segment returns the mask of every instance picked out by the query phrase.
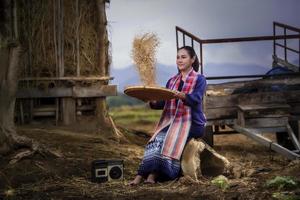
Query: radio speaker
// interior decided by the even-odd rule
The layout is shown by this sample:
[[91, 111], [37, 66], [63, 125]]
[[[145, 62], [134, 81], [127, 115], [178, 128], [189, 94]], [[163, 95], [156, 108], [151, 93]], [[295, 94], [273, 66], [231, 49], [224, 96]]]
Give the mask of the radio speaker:
[[123, 160], [96, 160], [92, 162], [91, 173], [91, 181], [94, 182], [100, 183], [108, 181], [118, 181], [123, 180], [124, 167]]

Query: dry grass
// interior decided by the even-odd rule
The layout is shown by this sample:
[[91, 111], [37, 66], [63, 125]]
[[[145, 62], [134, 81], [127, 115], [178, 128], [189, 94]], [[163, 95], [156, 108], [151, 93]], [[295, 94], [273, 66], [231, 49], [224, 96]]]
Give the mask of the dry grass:
[[[47, 0], [39, 0], [32, 3], [23, 0], [19, 2], [18, 9], [19, 15], [19, 22], [18, 26], [21, 42], [26, 52], [23, 54], [22, 61], [22, 74], [27, 74], [31, 76], [44, 77], [55, 77], [58, 73], [56, 67], [58, 63], [57, 57], [58, 53], [58, 37], [57, 33], [58, 29], [57, 25], [58, 21], [58, 11], [56, 8], [57, 1]], [[63, 0], [64, 15], [63, 20], [63, 33], [64, 41], [62, 45], [64, 46], [64, 62], [65, 76], [72, 76], [76, 75], [77, 57], [77, 49], [76, 45], [77, 41], [76, 32], [78, 27], [79, 37], [79, 55], [80, 71], [81, 75], [95, 75], [100, 74], [96, 64], [97, 60], [97, 45], [99, 40], [97, 33], [97, 9], [95, 1], [79, 1], [79, 11], [76, 15], [76, 1]]]
[[148, 86], [151, 85], [156, 85], [156, 74], [155, 76], [156, 71], [155, 67], [156, 63], [156, 54], [157, 48], [159, 45], [159, 39], [156, 34], [152, 33], [144, 33], [146, 34], [139, 35], [134, 38], [133, 43], [132, 53], [132, 57], [136, 66], [141, 80], [143, 84]]

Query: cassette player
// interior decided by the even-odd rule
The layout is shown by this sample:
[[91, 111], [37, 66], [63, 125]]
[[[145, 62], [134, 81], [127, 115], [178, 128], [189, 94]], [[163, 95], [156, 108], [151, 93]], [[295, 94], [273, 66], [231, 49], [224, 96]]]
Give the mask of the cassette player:
[[124, 172], [124, 167], [123, 160], [96, 160], [92, 162], [91, 173], [91, 181], [93, 182], [100, 183], [110, 181], [118, 181], [123, 180]]

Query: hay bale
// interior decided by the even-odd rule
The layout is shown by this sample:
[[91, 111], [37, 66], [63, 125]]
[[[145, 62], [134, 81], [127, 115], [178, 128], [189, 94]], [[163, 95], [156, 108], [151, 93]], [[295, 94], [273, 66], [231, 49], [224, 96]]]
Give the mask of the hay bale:
[[[54, 77], [58, 75], [58, 71], [57, 67], [58, 63], [58, 28], [59, 15], [57, 7], [57, 1], [49, 0], [42, 0], [32, 1], [20, 0], [18, 3], [18, 14], [20, 42], [26, 51], [22, 56], [21, 64], [22, 68], [22, 76], [41, 77], [45, 77], [41, 70], [42, 69], [46, 69], [53, 75], [50, 77]], [[97, 16], [97, 10], [96, 1], [78, 1], [79, 10], [76, 14], [76, 1], [62, 0], [63, 14], [63, 43], [62, 45], [64, 50], [63, 55], [65, 76], [76, 76], [77, 56], [76, 50], [79, 51], [80, 74], [84, 76], [92, 76], [99, 75], [101, 69], [97, 68], [97, 45], [99, 41], [99, 38], [97, 34], [97, 28], [99, 24]], [[77, 40], [79, 40], [79, 50], [76, 46]], [[79, 38], [76, 37], [77, 28], [79, 33]]]
[[197, 139], [191, 139], [187, 144], [185, 148], [182, 156], [181, 165], [184, 176], [189, 176], [197, 181], [201, 179], [202, 175], [209, 176], [217, 176], [224, 173], [228, 172], [230, 169], [230, 162], [223, 156], [219, 154], [212, 148], [201, 139], [195, 140]]

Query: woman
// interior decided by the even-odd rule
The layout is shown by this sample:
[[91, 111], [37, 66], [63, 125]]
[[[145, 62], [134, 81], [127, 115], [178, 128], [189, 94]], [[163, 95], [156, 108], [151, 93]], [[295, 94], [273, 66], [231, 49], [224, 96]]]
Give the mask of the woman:
[[160, 120], [157, 126], [154, 134], [146, 146], [144, 157], [139, 167], [137, 175], [134, 180], [129, 183], [131, 185], [137, 185], [145, 178], [145, 183], [154, 183], [158, 180], [171, 180], [177, 178], [180, 173], [180, 159], [186, 142], [191, 138], [198, 138], [203, 136], [206, 120], [202, 110], [202, 103], [203, 97], [206, 87], [206, 80], [204, 76], [197, 73], [199, 68], [199, 62], [196, 54], [193, 48], [189, 46], [184, 46], [177, 50], [177, 59], [176, 63], [178, 68], [178, 74], [171, 78], [167, 83], [166, 87], [176, 91], [174, 99], [167, 101], [151, 101], [149, 104], [152, 109], [164, 109]]

